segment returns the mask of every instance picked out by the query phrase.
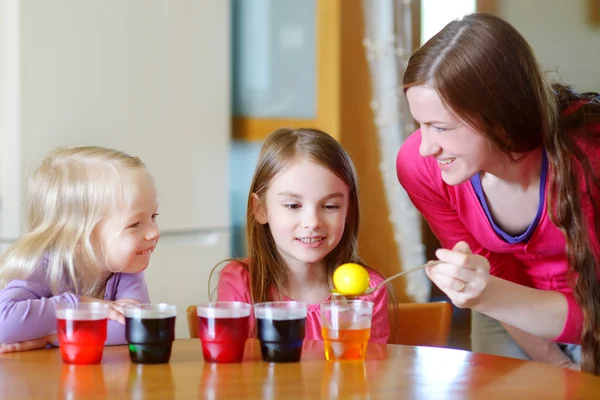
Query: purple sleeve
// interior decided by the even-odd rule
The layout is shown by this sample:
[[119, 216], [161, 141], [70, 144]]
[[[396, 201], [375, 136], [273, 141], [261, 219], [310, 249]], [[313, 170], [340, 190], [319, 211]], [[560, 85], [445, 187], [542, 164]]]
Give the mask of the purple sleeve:
[[52, 296], [51, 291], [45, 282], [45, 274], [41, 271], [33, 274], [25, 280], [12, 280], [0, 293], [0, 343], [8, 344], [42, 337], [56, 333], [55, 305], [61, 301], [67, 301], [73, 304], [78, 304], [78, 297], [71, 293], [66, 293], [56, 296]]
[[[141, 303], [150, 303], [149, 295], [143, 272], [134, 274], [130, 274], [122, 273], [113, 275], [108, 283], [106, 293], [111, 297], [104, 299], [113, 301], [121, 299], [130, 299], [137, 300]], [[116, 321], [109, 320], [108, 325], [107, 339], [104, 345], [119, 345], [126, 344], [125, 331], [125, 326]], [[113, 288], [115, 290], [109, 290]]]

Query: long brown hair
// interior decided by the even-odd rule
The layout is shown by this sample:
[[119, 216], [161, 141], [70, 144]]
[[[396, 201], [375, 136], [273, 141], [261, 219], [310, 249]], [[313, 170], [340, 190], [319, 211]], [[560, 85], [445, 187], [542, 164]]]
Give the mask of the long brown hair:
[[325, 257], [320, 273], [323, 284], [330, 284], [334, 270], [341, 264], [348, 262], [364, 263], [358, 254], [359, 204], [357, 175], [353, 163], [344, 148], [331, 136], [321, 131], [313, 129], [279, 129], [268, 137], [262, 147], [250, 189], [246, 225], [246, 235], [249, 264], [251, 295], [254, 302], [269, 301], [269, 289], [274, 286], [280, 294], [287, 283], [287, 266], [277, 250], [268, 224], [261, 225], [256, 219], [252, 210], [252, 195], [256, 194], [260, 201], [264, 201], [265, 194], [275, 176], [295, 160], [306, 159], [319, 164], [330, 170], [347, 185], [349, 194], [348, 208], [343, 235], [338, 245]]
[[[283, 128], [275, 131], [268, 136], [262, 147], [249, 191], [246, 220], [246, 236], [247, 258], [241, 259], [227, 259], [217, 264], [211, 271], [208, 284], [209, 297], [212, 297], [211, 285], [212, 275], [220, 266], [230, 262], [236, 262], [248, 271], [251, 298], [253, 303], [276, 300], [271, 295], [271, 288], [276, 288], [276, 293], [280, 296], [287, 283], [288, 267], [277, 249], [268, 224], [260, 224], [253, 213], [253, 194], [257, 195], [260, 201], [264, 201], [266, 193], [274, 177], [295, 160], [310, 160], [330, 170], [347, 185], [349, 194], [348, 207], [343, 235], [339, 243], [324, 259], [319, 271], [320, 279], [323, 284], [333, 288], [333, 273], [338, 266], [345, 263], [357, 263], [385, 278], [381, 273], [367, 265], [358, 253], [358, 237], [360, 217], [358, 178], [353, 162], [343, 146], [328, 134], [316, 129], [291, 129]], [[396, 338], [398, 325], [395, 311], [396, 297], [392, 284], [387, 283], [389, 340]]]
[[[530, 46], [515, 28], [500, 18], [484, 14], [472, 14], [450, 23], [412, 55], [405, 73], [403, 83], [404, 90], [417, 85], [428, 85], [436, 90], [446, 105], [458, 116], [482, 135], [514, 162], [519, 162], [514, 153], [521, 154], [544, 147], [548, 156], [550, 182], [547, 203], [551, 220], [564, 233], [569, 270], [574, 280], [575, 297], [582, 309], [584, 317], [582, 337], [582, 370], [600, 375], [600, 284], [598, 280], [598, 226], [588, 226], [582, 211], [582, 200], [589, 200], [593, 207], [592, 192], [596, 193], [600, 186], [583, 147], [598, 146], [598, 135], [587, 127], [600, 121], [600, 96], [595, 93], [580, 93], [560, 83], [551, 84], [544, 75]], [[585, 174], [585, 187], [580, 187], [581, 174]]]

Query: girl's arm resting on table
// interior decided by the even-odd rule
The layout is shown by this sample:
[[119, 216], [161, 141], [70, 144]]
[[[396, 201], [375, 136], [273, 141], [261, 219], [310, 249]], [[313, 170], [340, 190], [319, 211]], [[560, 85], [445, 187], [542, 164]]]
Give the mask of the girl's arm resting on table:
[[46, 348], [50, 346], [55, 347], [57, 346], [57, 339], [56, 335], [49, 335], [44, 337], [19, 342], [10, 344], [0, 344], [0, 353], [5, 353], [25, 351]]
[[13, 280], [0, 293], [0, 343], [10, 344], [28, 340], [41, 338], [56, 333], [56, 326], [55, 305], [63, 300], [75, 304], [79, 303], [77, 296], [71, 293], [66, 293], [56, 296], [46, 297], [42, 285], [23, 280]]

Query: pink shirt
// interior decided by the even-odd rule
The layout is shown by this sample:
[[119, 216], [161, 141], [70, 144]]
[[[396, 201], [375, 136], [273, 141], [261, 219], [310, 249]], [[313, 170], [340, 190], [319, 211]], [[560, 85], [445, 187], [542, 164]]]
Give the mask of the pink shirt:
[[[240, 263], [232, 262], [223, 268], [220, 274], [217, 297], [219, 301], [237, 301], [252, 304], [249, 282], [249, 273]], [[367, 296], [359, 297], [363, 300], [374, 302], [370, 342], [386, 344], [389, 336], [389, 331], [387, 311], [387, 291], [383, 288]], [[319, 304], [309, 304], [307, 307], [307, 315], [305, 329], [305, 340], [322, 340], [319, 308]], [[383, 281], [382, 277], [372, 270], [368, 270], [370, 279], [370, 287], [374, 287]], [[251, 324], [250, 331], [254, 333], [254, 318], [251, 316]], [[283, 300], [290, 300], [284, 296]]]
[[[568, 316], [562, 332], [553, 341], [578, 344], [581, 338], [583, 315], [577, 304], [567, 275], [568, 267], [565, 238], [561, 231], [551, 222], [545, 201], [543, 205], [543, 213], [537, 227], [527, 242], [510, 244], [503, 240], [496, 234], [485, 213], [477, 197], [470, 181], [454, 186], [447, 185], [441, 178], [441, 172], [434, 157], [421, 157], [418, 150], [421, 140], [421, 132], [417, 129], [402, 146], [397, 157], [397, 172], [399, 180], [414, 204], [428, 222], [443, 247], [451, 248], [459, 241], [463, 240], [467, 242], [474, 253], [484, 256], [490, 261], [492, 275], [516, 283], [537, 289], [558, 291], [564, 295], [568, 304]], [[598, 238], [594, 229], [594, 208], [582, 189], [582, 206], [584, 217], [590, 225], [591, 243], [598, 243]], [[600, 150], [585, 148], [593, 169], [598, 172]], [[552, 179], [551, 169], [548, 173], [546, 193], [549, 193], [548, 184]], [[578, 168], [583, 184], [584, 178], [580, 168], [573, 166], [577, 173]], [[599, 198], [595, 190], [591, 192], [595, 200]]]

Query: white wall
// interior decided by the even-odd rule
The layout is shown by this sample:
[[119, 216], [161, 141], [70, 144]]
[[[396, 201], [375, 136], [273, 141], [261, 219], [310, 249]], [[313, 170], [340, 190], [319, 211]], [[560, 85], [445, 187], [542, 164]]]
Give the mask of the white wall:
[[161, 228], [166, 231], [180, 231], [229, 227], [227, 161], [230, 138], [229, 2], [208, 0], [54, 0], [49, 2], [30, 0], [0, 0], [0, 154], [0, 239], [11, 240], [19, 236], [23, 177], [45, 154], [56, 146], [97, 145], [116, 148], [141, 157], [156, 178], [161, 204]]
[[600, 92], [600, 62], [600, 26], [593, 27], [588, 21], [588, 0], [498, 0], [498, 14], [516, 27], [523, 35], [533, 48], [544, 68], [557, 70], [561, 78], [566, 82], [583, 91], [595, 91]]
[[208, 299], [208, 275], [213, 265], [229, 256], [230, 234], [228, 164], [230, 140], [230, 8], [228, 0], [0, 0], [0, 250], [20, 235], [24, 176], [49, 151], [58, 146], [95, 145], [117, 148], [141, 157], [156, 178], [160, 204], [158, 220], [163, 236], [145, 274], [152, 301], [173, 303], [178, 306], [177, 337], [187, 337], [186, 306]]

